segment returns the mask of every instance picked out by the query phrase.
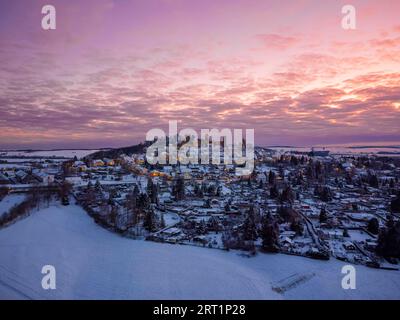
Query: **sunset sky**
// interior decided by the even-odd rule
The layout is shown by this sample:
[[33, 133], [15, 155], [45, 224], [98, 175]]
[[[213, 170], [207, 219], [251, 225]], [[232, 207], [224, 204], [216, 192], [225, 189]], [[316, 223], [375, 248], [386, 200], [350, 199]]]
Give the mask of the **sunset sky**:
[[[91, 1], [55, 0], [0, 0], [0, 148], [93, 148], [131, 145], [144, 140], [147, 131], [152, 128], [167, 128], [169, 119], [179, 120], [179, 128], [255, 128], [255, 142], [259, 145], [296, 145], [300, 146], [354, 143], [400, 142], [400, 1], [388, 0], [295, 0], [95, 0]], [[45, 31], [41, 27], [41, 7], [46, 4], [53, 4], [57, 11], [57, 29]], [[344, 30], [341, 26], [341, 7], [351, 3], [357, 10], [357, 30]]]

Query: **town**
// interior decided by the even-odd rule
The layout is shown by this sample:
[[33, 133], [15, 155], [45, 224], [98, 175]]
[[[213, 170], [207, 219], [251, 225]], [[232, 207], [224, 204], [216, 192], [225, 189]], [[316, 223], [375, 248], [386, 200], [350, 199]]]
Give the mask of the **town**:
[[4, 228], [22, 218], [34, 213], [35, 209], [55, 201], [67, 207], [73, 201], [80, 205], [97, 224], [124, 237], [181, 245], [189, 245], [222, 250], [237, 250], [244, 257], [267, 253], [280, 253], [324, 260], [337, 259], [371, 267], [397, 270], [400, 256], [400, 159], [394, 155], [331, 153], [327, 151], [280, 151], [273, 148], [256, 147], [254, 169], [250, 175], [240, 176], [235, 174], [236, 164], [200, 164], [150, 165], [146, 159], [147, 143], [132, 147], [86, 152], [55, 152], [51, 155], [38, 152], [0, 152], [0, 228]]

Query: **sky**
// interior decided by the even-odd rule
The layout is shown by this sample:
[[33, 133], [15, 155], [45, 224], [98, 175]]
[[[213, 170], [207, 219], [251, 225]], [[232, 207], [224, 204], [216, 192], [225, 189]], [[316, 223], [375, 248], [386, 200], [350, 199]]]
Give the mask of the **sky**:
[[[144, 141], [147, 131], [153, 128], [168, 129], [168, 120], [178, 120], [178, 128], [211, 129], [231, 128], [254, 129], [256, 145], [293, 145], [302, 146], [359, 143], [372, 144], [400, 141], [400, 1], [386, 0], [280, 0], [87, 0], [83, 1], [61, 0], [0, 0], [0, 148], [92, 148], [125, 146]], [[56, 30], [42, 30], [42, 6], [50, 4], [56, 8]], [[356, 10], [356, 30], [342, 29], [342, 6], [352, 4]]]

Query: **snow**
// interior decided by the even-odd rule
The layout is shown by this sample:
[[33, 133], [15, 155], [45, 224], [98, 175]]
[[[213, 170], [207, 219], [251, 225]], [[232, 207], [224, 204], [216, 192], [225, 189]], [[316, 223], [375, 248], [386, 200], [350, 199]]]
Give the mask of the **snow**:
[[0, 216], [1, 216], [9, 211], [13, 206], [18, 204], [22, 202], [25, 198], [25, 195], [21, 194], [10, 194], [3, 198], [0, 202]]
[[0, 169], [27, 169], [30, 167], [27, 165], [23, 165], [11, 163], [1, 163], [0, 165]]
[[[220, 299], [400, 299], [400, 272], [367, 268], [363, 266], [356, 266], [357, 274], [357, 290], [342, 290], [341, 285], [342, 276], [341, 269], [345, 263], [336, 260], [322, 261], [278, 254], [260, 254], [252, 258], [247, 258], [237, 252], [178, 245], [171, 245], [124, 238], [99, 227], [86, 214], [81, 208], [75, 205], [65, 206], [55, 205], [35, 213], [0, 231], [0, 299], [16, 298], [21, 299]], [[41, 285], [41, 268], [48, 264], [55, 266], [57, 278], [57, 290], [42, 290]], [[271, 288], [277, 284], [284, 288], [280, 294]]]
[[[17, 163], [46, 163], [49, 159], [39, 158], [27, 158], [23, 157], [25, 158], [1, 158], [2, 161], [5, 161], [10, 164]], [[52, 162], [62, 162], [66, 160], [64, 159], [50, 159], [51, 163]]]
[[166, 226], [172, 226], [176, 224], [181, 220], [178, 214], [171, 212], [167, 212], [165, 213], [164, 214], [164, 221]]
[[369, 235], [365, 232], [361, 230], [348, 230], [348, 232], [352, 240], [360, 242], [366, 241], [368, 239], [375, 239]]
[[78, 157], [76, 158], [81, 158], [98, 151], [100, 151], [96, 149], [92, 150], [79, 149], [75, 150], [70, 150], [66, 149], [68, 150], [56, 150], [34, 151], [8, 151], [0, 152], [8, 156], [23, 156], [30, 157], [28, 156], [47, 157], [59, 157], [72, 158], [76, 156]]

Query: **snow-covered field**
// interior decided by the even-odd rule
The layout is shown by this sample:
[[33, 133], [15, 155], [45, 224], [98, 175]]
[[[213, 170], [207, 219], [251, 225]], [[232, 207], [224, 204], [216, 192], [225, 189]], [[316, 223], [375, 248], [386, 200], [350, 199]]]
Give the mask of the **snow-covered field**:
[[84, 157], [90, 154], [99, 151], [97, 150], [90, 150], [78, 149], [76, 150], [56, 150], [34, 151], [0, 151], [0, 155], [9, 156], [19, 156], [28, 157], [32, 156], [39, 157], [59, 157], [72, 158], [76, 156], [80, 158]]
[[[365, 146], [363, 143], [359, 144], [337, 145], [331, 145], [315, 146], [319, 151], [323, 148], [330, 151], [331, 154], [360, 154], [396, 153], [400, 153], [400, 146], [398, 142], [393, 143], [373, 143], [372, 146]], [[306, 147], [286, 146], [278, 146], [268, 147], [267, 148], [274, 150], [280, 153], [288, 152], [292, 151], [307, 152], [311, 151], [311, 146]], [[391, 154], [391, 156], [396, 156], [393, 154]]]
[[[246, 258], [236, 252], [186, 246], [162, 244], [124, 238], [103, 229], [95, 224], [80, 207], [73, 205], [65, 207], [55, 205], [30, 216], [0, 231], [0, 299], [35, 299], [226, 299], [400, 299], [400, 272], [371, 269], [357, 265], [357, 290], [342, 290], [341, 285], [341, 269], [344, 263], [334, 260], [330, 261], [321, 261], [291, 256], [260, 254], [253, 258]], [[56, 267], [57, 290], [43, 290], [41, 286], [41, 267], [49, 264]]]

